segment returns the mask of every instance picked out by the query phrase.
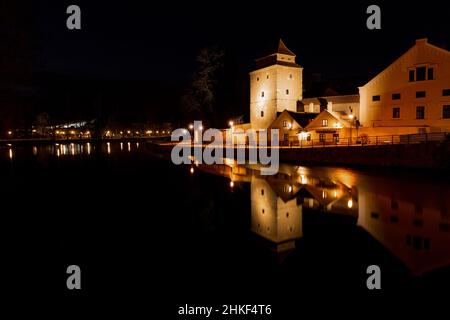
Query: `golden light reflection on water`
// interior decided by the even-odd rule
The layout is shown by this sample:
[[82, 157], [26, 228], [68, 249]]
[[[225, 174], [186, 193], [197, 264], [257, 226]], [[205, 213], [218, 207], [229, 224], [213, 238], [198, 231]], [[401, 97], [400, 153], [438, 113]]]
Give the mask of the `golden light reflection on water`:
[[357, 228], [363, 228], [369, 236], [373, 237], [387, 250], [396, 257], [416, 276], [437, 268], [450, 265], [450, 216], [449, 212], [450, 202], [450, 185], [435, 184], [431, 181], [406, 179], [389, 175], [368, 175], [355, 170], [336, 168], [308, 168], [304, 167], [292, 168], [284, 166], [276, 176], [262, 176], [257, 168], [231, 164], [217, 167], [199, 165], [200, 171], [221, 175], [230, 179], [230, 190], [234, 186], [236, 181], [250, 183], [251, 219], [251, 230], [260, 237], [269, 240], [271, 250], [278, 253], [296, 250], [296, 241], [303, 237], [303, 228], [308, 228], [303, 223], [304, 214], [317, 215], [322, 211], [340, 217]]

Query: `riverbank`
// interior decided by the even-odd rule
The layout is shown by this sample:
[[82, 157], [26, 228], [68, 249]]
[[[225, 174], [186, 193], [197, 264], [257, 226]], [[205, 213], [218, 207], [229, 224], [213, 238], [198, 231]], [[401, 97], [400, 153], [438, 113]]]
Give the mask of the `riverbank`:
[[61, 144], [74, 143], [80, 144], [81, 143], [96, 143], [113, 142], [136, 141], [149, 141], [154, 142], [159, 141], [170, 138], [169, 136], [165, 137], [161, 136], [155, 137], [132, 137], [110, 138], [98, 138], [66, 139], [54, 139], [50, 138], [38, 139], [0, 139], [0, 146], [30, 146], [49, 145], [57, 143]]
[[[362, 146], [332, 146], [312, 148], [284, 147], [279, 147], [279, 152], [280, 162], [292, 163], [319, 164], [334, 166], [371, 167], [405, 168], [414, 169], [439, 169], [450, 170], [450, 142], [446, 140], [441, 142], [433, 141], [411, 144], [374, 145]], [[152, 142], [147, 145], [156, 153], [162, 156], [170, 158], [170, 155], [173, 145]], [[238, 150], [245, 149], [247, 159], [249, 148], [234, 147], [234, 151], [235, 158]]]

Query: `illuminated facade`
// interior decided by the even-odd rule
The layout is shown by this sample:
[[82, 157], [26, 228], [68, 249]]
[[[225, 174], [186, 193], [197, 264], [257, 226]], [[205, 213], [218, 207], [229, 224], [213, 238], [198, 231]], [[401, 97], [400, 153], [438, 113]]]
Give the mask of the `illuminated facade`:
[[360, 98], [360, 120], [365, 132], [375, 135], [384, 134], [402, 134], [450, 131], [450, 52], [430, 44], [424, 39], [419, 39], [414, 46], [392, 64], [365, 85], [359, 88]]
[[297, 102], [302, 99], [302, 67], [295, 62], [297, 56], [286, 47], [282, 40], [280, 40], [277, 52], [257, 60], [256, 59], [257, 70], [250, 73], [250, 117], [252, 129], [257, 130], [262, 129], [267, 130], [277, 117], [277, 112], [282, 112], [285, 110], [297, 112]]

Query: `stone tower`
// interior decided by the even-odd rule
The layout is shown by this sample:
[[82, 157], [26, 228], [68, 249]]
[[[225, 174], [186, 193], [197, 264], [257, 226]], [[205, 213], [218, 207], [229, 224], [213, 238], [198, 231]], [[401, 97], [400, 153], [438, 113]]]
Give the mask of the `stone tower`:
[[277, 112], [281, 112], [285, 110], [297, 112], [297, 101], [302, 100], [302, 67], [295, 63], [296, 55], [288, 49], [281, 39], [276, 52], [262, 58], [256, 60], [256, 70], [250, 72], [250, 118], [252, 129], [267, 129], [277, 117]]

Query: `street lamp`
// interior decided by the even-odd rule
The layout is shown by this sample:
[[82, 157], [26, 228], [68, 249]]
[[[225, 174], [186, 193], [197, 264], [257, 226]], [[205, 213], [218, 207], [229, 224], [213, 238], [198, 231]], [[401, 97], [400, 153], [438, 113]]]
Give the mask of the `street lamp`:
[[[350, 145], [352, 142], [352, 130], [354, 115], [352, 114], [349, 115], [350, 123]], [[350, 110], [352, 110], [351, 107]]]

